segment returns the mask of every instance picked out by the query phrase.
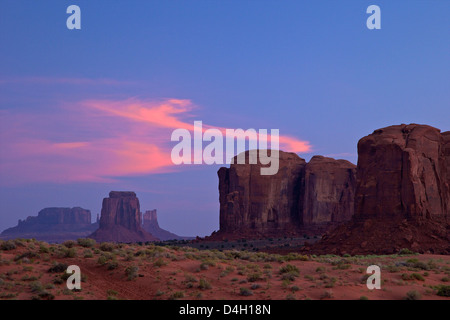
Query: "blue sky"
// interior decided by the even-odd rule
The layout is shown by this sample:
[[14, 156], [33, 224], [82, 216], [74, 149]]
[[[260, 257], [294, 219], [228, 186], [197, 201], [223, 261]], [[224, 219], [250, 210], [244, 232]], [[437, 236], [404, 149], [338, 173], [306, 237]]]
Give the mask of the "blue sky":
[[[161, 226], [181, 235], [206, 235], [217, 229], [219, 218], [217, 166], [196, 166], [159, 170], [129, 161], [123, 166], [140, 167], [137, 171], [118, 170], [116, 175], [106, 171], [104, 179], [92, 179], [91, 175], [75, 180], [55, 172], [73, 172], [79, 176], [83, 168], [99, 166], [98, 157], [108, 164], [115, 139], [142, 142], [143, 131], [106, 115], [82, 108], [86, 101], [100, 101], [104, 104], [134, 100], [154, 106], [170, 99], [188, 101], [190, 106], [182, 118], [187, 124], [199, 119], [208, 125], [226, 128], [278, 128], [282, 134], [310, 143], [312, 150], [298, 155], [308, 160], [314, 154], [328, 155], [356, 162], [356, 141], [378, 128], [399, 123], [425, 123], [446, 131], [450, 130], [450, 38], [450, 1], [223, 1], [101, 1], [35, 1], [1, 0], [0, 8], [0, 231], [47, 206], [79, 206], [92, 210], [93, 216], [100, 211], [102, 198], [111, 190], [135, 190], [140, 198], [142, 210], [157, 208]], [[82, 30], [66, 29], [66, 9], [71, 3], [81, 7]], [[366, 9], [371, 3], [381, 7], [381, 30], [368, 30]], [[91, 149], [66, 154], [54, 151], [54, 144], [92, 142]], [[159, 142], [170, 143], [170, 133], [153, 127], [150, 134]], [[153, 162], [150, 150], [143, 161]]]

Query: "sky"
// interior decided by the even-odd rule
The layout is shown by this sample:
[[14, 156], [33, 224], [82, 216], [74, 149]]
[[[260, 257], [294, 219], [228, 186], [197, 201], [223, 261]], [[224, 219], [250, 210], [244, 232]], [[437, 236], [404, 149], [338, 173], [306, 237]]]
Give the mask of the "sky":
[[[280, 133], [280, 149], [296, 153], [307, 160], [316, 154], [357, 162], [357, 141], [381, 127], [404, 123], [429, 124], [446, 132], [450, 129], [450, 0], [391, 1], [203, 0], [182, 1], [56, 0], [0, 0], [0, 231], [17, 224], [17, 220], [36, 215], [44, 207], [82, 207], [91, 210], [93, 218], [100, 212], [102, 200], [111, 190], [136, 191], [142, 210], [157, 209], [160, 226], [182, 236], [204, 236], [219, 229], [219, 200], [217, 171], [222, 165], [174, 165], [169, 154], [176, 143], [171, 141], [171, 133], [178, 128], [192, 129], [194, 121], [202, 121], [206, 128], [278, 129]], [[81, 8], [81, 30], [70, 30], [66, 27], [67, 7], [74, 4]], [[366, 25], [368, 5], [377, 4], [381, 10], [381, 30], [369, 30]]]

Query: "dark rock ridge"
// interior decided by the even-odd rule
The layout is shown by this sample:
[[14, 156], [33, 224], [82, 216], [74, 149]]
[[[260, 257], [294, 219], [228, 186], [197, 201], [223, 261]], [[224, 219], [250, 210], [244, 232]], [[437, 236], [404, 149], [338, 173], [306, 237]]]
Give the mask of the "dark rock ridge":
[[103, 199], [100, 221], [99, 225], [99, 229], [92, 233], [89, 237], [101, 242], [109, 241], [118, 242], [141, 242], [154, 241], [158, 239], [143, 229], [141, 217], [139, 200], [134, 192], [127, 192], [111, 191], [108, 198]]
[[41, 241], [52, 242], [62, 242], [66, 240], [74, 240], [78, 238], [85, 237], [97, 229], [99, 223], [91, 223], [91, 211], [78, 207], [72, 208], [46, 208], [39, 211], [38, 216], [30, 216], [23, 220], [19, 220], [17, 226], [4, 230], [0, 236], [1, 239], [23, 238], [34, 238]]
[[320, 156], [313, 157], [309, 163], [294, 153], [279, 151], [279, 171], [274, 175], [260, 175], [262, 163], [249, 164], [248, 157], [257, 150], [246, 151], [246, 164], [231, 164], [229, 169], [224, 167], [219, 169], [220, 230], [212, 234], [210, 239], [215, 239], [239, 237], [253, 238], [269, 236], [281, 236], [302, 234], [306, 231], [325, 227], [330, 224], [349, 220], [353, 214], [354, 189], [356, 185], [355, 170], [356, 166], [345, 160], [337, 160]]
[[408, 125], [402, 124], [380, 129], [361, 139], [358, 144], [358, 158], [357, 181], [355, 200], [355, 215], [350, 222], [325, 235], [321, 241], [308, 249], [316, 252], [361, 254], [372, 253], [396, 253], [402, 248], [408, 248], [417, 252], [450, 253], [450, 228], [449, 224], [450, 212], [449, 165], [450, 157], [449, 132], [441, 134], [440, 130], [430, 126], [413, 124]]
[[158, 238], [162, 241], [171, 240], [182, 240], [193, 239], [193, 237], [182, 237], [161, 228], [160, 228], [157, 217], [157, 210], [156, 209], [152, 210], [147, 210], [143, 215], [143, 228], [154, 236]]

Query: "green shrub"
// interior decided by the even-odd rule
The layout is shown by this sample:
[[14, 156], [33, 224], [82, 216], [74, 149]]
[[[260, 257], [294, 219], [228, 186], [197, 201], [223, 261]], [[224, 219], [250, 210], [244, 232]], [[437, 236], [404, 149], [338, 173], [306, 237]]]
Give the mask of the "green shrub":
[[438, 287], [437, 295], [439, 296], [450, 297], [450, 286], [448, 285], [442, 285]]
[[94, 246], [95, 246], [96, 242], [94, 239], [88, 238], [79, 238], [78, 240], [77, 238], [77, 243], [81, 246], [83, 247], [90, 248]]
[[16, 249], [16, 243], [11, 240], [7, 240], [9, 241], [1, 241], [0, 246], [0, 250], [2, 250], [7, 251]]
[[126, 268], [125, 272], [127, 276], [127, 279], [130, 281], [136, 278], [137, 278], [138, 274], [137, 271], [138, 273], [139, 268], [136, 266], [130, 266]]
[[48, 272], [51, 273], [59, 273], [66, 272], [68, 265], [67, 265], [63, 263], [54, 263], [52, 267], [48, 269]]
[[402, 249], [397, 253], [400, 255], [411, 255], [416, 253], [410, 250], [411, 249], [404, 248]]
[[50, 251], [48, 247], [42, 244], [40, 246], [39, 252], [42, 253], [49, 253]]
[[287, 273], [296, 274], [294, 275], [299, 276], [299, 270], [296, 266], [288, 264], [283, 266], [279, 269], [279, 273], [282, 274]]
[[74, 247], [77, 243], [75, 241], [71, 240], [66, 240], [68, 241], [65, 241], [61, 244], [64, 246], [68, 248], [70, 248]]
[[418, 291], [414, 290], [410, 291], [409, 290], [406, 294], [405, 300], [419, 300], [421, 299], [421, 295]]
[[108, 270], [112, 270], [117, 269], [119, 265], [118, 265], [117, 261], [110, 261], [112, 262], [108, 262], [106, 265]]
[[240, 295], [243, 296], [249, 296], [253, 295], [253, 293], [250, 289], [241, 287], [240, 290]]
[[211, 289], [212, 286], [211, 285], [207, 280], [202, 278], [203, 279], [200, 279], [199, 283], [198, 288], [203, 290], [210, 289]]
[[169, 299], [174, 300], [184, 298], [184, 293], [181, 291], [177, 291], [173, 293], [169, 298]]
[[247, 276], [247, 281], [250, 282], [255, 282], [263, 279], [262, 274], [259, 272], [255, 272], [250, 274]]
[[18, 261], [23, 259], [26, 258], [30, 259], [35, 258], [40, 256], [36, 253], [31, 251], [27, 251], [22, 254], [18, 255], [14, 258], [14, 261]]
[[167, 263], [164, 259], [160, 258], [159, 258], [152, 264], [156, 267], [160, 267], [164, 266], [168, 264], [168, 261]]
[[111, 252], [116, 248], [115, 244], [106, 242], [102, 242], [104, 243], [101, 243], [99, 249], [100, 247], [100, 250], [104, 251]]

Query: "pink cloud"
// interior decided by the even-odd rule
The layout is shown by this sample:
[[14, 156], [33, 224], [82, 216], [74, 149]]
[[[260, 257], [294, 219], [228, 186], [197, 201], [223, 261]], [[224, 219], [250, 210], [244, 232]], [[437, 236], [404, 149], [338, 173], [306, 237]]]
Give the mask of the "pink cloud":
[[[0, 171], [1, 183], [7, 185], [46, 181], [53, 182], [71, 182], [75, 181], [106, 182], [114, 181], [117, 177], [169, 172], [180, 168], [172, 164], [170, 156], [173, 143], [169, 140], [174, 129], [182, 128], [193, 131], [193, 121], [184, 120], [192, 116], [193, 105], [190, 100], [168, 99], [157, 101], [144, 101], [136, 99], [128, 99], [119, 101], [105, 100], [88, 100], [61, 108], [59, 113], [49, 114], [15, 113], [4, 110], [0, 112]], [[310, 148], [308, 142], [285, 136], [280, 136], [280, 149], [293, 152], [308, 152]], [[204, 130], [215, 127], [204, 123]], [[216, 127], [224, 133], [225, 128]]]

